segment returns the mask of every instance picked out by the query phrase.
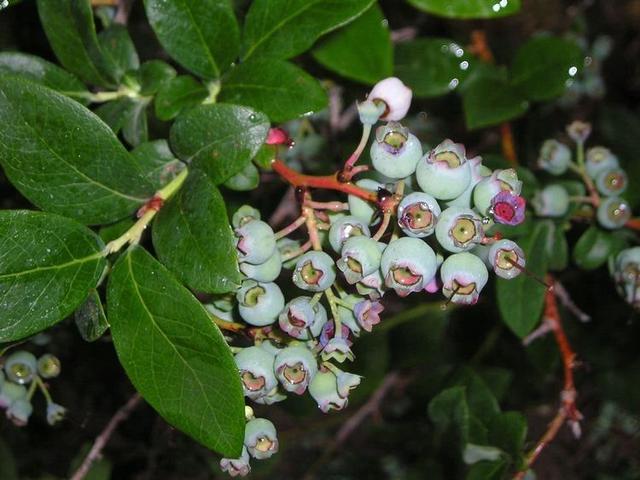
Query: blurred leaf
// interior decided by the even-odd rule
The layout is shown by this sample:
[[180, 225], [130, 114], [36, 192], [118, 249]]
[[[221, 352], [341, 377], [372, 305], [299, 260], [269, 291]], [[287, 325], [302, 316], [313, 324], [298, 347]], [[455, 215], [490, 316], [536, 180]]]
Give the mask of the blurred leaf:
[[144, 96], [152, 95], [158, 92], [162, 85], [174, 78], [176, 75], [176, 70], [170, 65], [160, 60], [150, 60], [142, 64], [137, 72], [140, 85], [140, 94]]
[[473, 75], [468, 79], [462, 91], [464, 111], [468, 130], [495, 125], [515, 118], [526, 112], [528, 108], [528, 103], [515, 87], [508, 82], [506, 70], [493, 67], [484, 66], [475, 71]]
[[521, 9], [521, 0], [454, 0], [408, 0], [408, 2], [417, 8], [426, 12], [450, 18], [462, 19], [481, 18], [495, 18], [515, 14]]
[[73, 75], [56, 65], [36, 56], [18, 52], [0, 52], [0, 73], [13, 73], [24, 77], [32, 81], [43, 85], [75, 99], [79, 101], [84, 102], [88, 93], [84, 84]]
[[286, 59], [293, 57], [309, 49], [319, 37], [355, 19], [364, 12], [373, 4], [374, 0], [254, 0], [246, 16], [243, 35], [243, 45], [241, 57], [245, 60], [252, 56]]
[[[513, 279], [497, 279], [497, 300], [502, 319], [507, 326], [519, 337], [525, 337], [538, 324], [542, 312], [546, 288], [530, 276], [523, 273]], [[527, 268], [538, 277], [543, 278], [547, 270], [546, 240], [549, 236], [549, 224], [545, 222], [537, 222], [530, 236], [522, 240], [520, 245], [525, 253]]]
[[110, 276], [107, 294], [109, 318], [113, 340], [119, 358], [133, 384], [149, 404], [155, 408], [165, 420], [209, 448], [229, 458], [238, 458], [242, 448], [245, 424], [243, 392], [233, 357], [223, 337], [202, 306], [188, 290], [180, 285], [168, 271], [141, 247], [133, 247], [120, 257]]
[[548, 269], [554, 271], [562, 271], [568, 266], [569, 258], [569, 249], [566, 237], [566, 233], [562, 225], [549, 220], [547, 221], [548, 233], [546, 240], [546, 245]]
[[74, 316], [75, 322], [79, 332], [84, 341], [91, 342], [96, 341], [105, 333], [109, 326], [100, 297], [97, 291], [94, 289], [90, 291], [89, 295], [82, 305], [75, 311]]
[[415, 40], [400, 43], [395, 46], [395, 74], [412, 89], [415, 97], [433, 97], [447, 94], [454, 90], [468, 78], [470, 70], [475, 60], [465, 53], [462, 47], [451, 40], [443, 38], [420, 38]]
[[118, 134], [122, 129], [128, 119], [136, 107], [136, 102], [133, 98], [124, 97], [104, 103], [95, 109], [94, 112], [100, 119], [110, 127], [114, 134]]
[[487, 423], [490, 419], [499, 414], [500, 409], [495, 397], [483, 380], [471, 368], [463, 367], [451, 378], [450, 385], [465, 386], [466, 402], [470, 413], [480, 419], [483, 423]]
[[483, 445], [477, 445], [469, 442], [465, 447], [463, 454], [463, 461], [467, 464], [471, 465], [481, 461], [493, 461], [499, 459], [503, 452], [499, 448]]
[[327, 106], [327, 94], [318, 81], [304, 71], [289, 62], [271, 59], [255, 59], [234, 67], [225, 78], [219, 97], [220, 101], [248, 106], [265, 113], [273, 122], [280, 123], [307, 114], [321, 110]]
[[575, 42], [551, 36], [540, 36], [530, 40], [517, 51], [511, 67], [511, 82], [516, 87], [530, 100], [538, 101], [549, 100], [564, 93], [569, 82], [582, 70], [583, 56], [581, 49]]
[[447, 433], [451, 434], [454, 441], [462, 453], [464, 446], [468, 443], [470, 415], [466, 398], [465, 387], [461, 386], [456, 386], [442, 391], [430, 401], [428, 408], [429, 417], [436, 427], [436, 434], [440, 437]]
[[128, 115], [122, 128], [123, 137], [129, 145], [135, 147], [148, 140], [147, 107], [150, 101], [149, 99], [139, 99], [134, 102], [134, 107]]
[[167, 121], [176, 117], [182, 112], [201, 103], [208, 96], [208, 91], [204, 85], [191, 76], [183, 75], [168, 80], [159, 87], [154, 103], [156, 116], [161, 120]]
[[484, 367], [477, 372], [484, 382], [491, 390], [497, 401], [500, 402], [506, 394], [513, 378], [513, 373], [509, 370], [505, 368], [493, 367]]
[[43, 330], [61, 321], [73, 312], [87, 296], [88, 292], [96, 286], [106, 266], [106, 262], [102, 253], [103, 243], [92, 231], [73, 220], [52, 214], [22, 210], [0, 210], [0, 249], [3, 253], [0, 259], [0, 342], [9, 342], [27, 337]]
[[518, 412], [504, 412], [489, 421], [489, 443], [508, 453], [511, 457], [513, 461], [517, 462], [522, 455], [527, 432], [527, 422], [524, 416]]
[[243, 170], [226, 180], [223, 185], [227, 188], [237, 191], [247, 191], [252, 190], [258, 187], [260, 180], [258, 168], [253, 163], [249, 163]]
[[505, 460], [501, 459], [492, 462], [484, 461], [474, 464], [469, 470], [464, 480], [503, 480], [507, 468], [507, 464]]
[[326, 68], [349, 79], [368, 84], [373, 84], [384, 78], [392, 76], [393, 72], [393, 47], [391, 42], [389, 29], [383, 13], [378, 4], [374, 3], [367, 11], [351, 23], [324, 40], [312, 50], [313, 57]]
[[249, 163], [265, 140], [269, 127], [269, 121], [265, 115], [246, 107], [221, 103], [209, 105], [201, 105], [178, 117], [170, 130], [170, 143], [173, 150], [182, 160], [204, 170], [215, 184], [219, 184], [243, 170]]
[[137, 70], [140, 65], [139, 58], [135, 47], [127, 29], [121, 25], [113, 24], [98, 35], [98, 40], [101, 48], [105, 55], [110, 58], [113, 68], [112, 75], [119, 83], [128, 71]]
[[129, 155], [110, 129], [91, 112], [76, 102], [43, 86], [13, 76], [2, 76], [0, 80], [0, 125], [12, 125], [11, 129], [0, 129], [0, 146], [3, 151], [0, 161], [10, 182], [30, 201], [44, 210], [70, 217], [86, 224], [105, 224], [118, 220], [131, 213], [144, 202], [151, 188]]
[[153, 226], [153, 244], [159, 258], [181, 281], [194, 290], [209, 293], [225, 293], [235, 290], [241, 281], [235, 247], [235, 239], [229, 223], [224, 200], [217, 188], [203, 172], [195, 170], [190, 172], [185, 184], [180, 190], [160, 211]]
[[44, 29], [50, 44], [60, 63], [87, 83], [107, 87], [115, 86], [115, 79], [114, 74], [117, 68], [101, 49], [96, 32], [90, 0], [37, 0], [38, 11]]
[[186, 166], [173, 155], [166, 140], [156, 140], [139, 144], [131, 153], [132, 157], [136, 161], [148, 182], [152, 185], [154, 190], [158, 190], [167, 184]]
[[160, 42], [167, 52], [175, 61], [198, 76], [205, 78], [219, 78], [235, 59], [239, 51], [240, 33], [231, 0], [145, 0], [144, 3], [148, 19]]
[[592, 270], [604, 265], [610, 255], [616, 253], [625, 246], [625, 239], [613, 232], [604, 230], [595, 226], [590, 226], [580, 237], [575, 246], [573, 252], [573, 258], [576, 265], [586, 270]]
[[19, 480], [17, 468], [13, 454], [11, 450], [4, 440], [0, 438], [0, 478], [4, 480]]

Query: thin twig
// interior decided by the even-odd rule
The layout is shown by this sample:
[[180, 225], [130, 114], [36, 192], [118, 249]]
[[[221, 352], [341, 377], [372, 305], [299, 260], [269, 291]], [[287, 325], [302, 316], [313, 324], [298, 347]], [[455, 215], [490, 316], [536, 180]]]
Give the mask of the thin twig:
[[579, 319], [582, 322], [587, 322], [591, 320], [591, 317], [577, 306], [564, 286], [560, 282], [556, 280], [554, 284], [554, 292], [556, 296], [563, 306]]
[[140, 402], [142, 398], [139, 393], [136, 393], [116, 412], [102, 431], [96, 438], [92, 447], [80, 466], [72, 476], [70, 480], [82, 480], [89, 472], [94, 462], [100, 458], [102, 451], [108, 442], [115, 430], [121, 422], [125, 421]]

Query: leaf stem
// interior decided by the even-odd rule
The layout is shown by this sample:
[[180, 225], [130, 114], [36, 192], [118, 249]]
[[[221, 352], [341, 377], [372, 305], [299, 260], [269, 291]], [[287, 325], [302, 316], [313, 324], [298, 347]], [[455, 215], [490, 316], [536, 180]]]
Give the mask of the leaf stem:
[[122, 249], [126, 244], [138, 244], [144, 231], [160, 209], [165, 201], [171, 197], [177, 192], [184, 182], [188, 174], [188, 169], [184, 168], [171, 182], [161, 189], [157, 191], [153, 197], [139, 210], [140, 217], [137, 222], [122, 235], [116, 239], [108, 243], [103, 251], [104, 255], [112, 254]]

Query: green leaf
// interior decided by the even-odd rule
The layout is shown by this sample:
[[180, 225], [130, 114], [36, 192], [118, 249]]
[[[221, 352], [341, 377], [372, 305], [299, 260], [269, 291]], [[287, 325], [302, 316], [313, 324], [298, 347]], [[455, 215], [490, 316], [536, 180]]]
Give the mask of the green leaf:
[[87, 83], [112, 88], [115, 84], [113, 73], [116, 69], [110, 58], [104, 55], [97, 38], [90, 0], [37, 0], [38, 11], [44, 29], [50, 44], [60, 63]]
[[454, 441], [461, 452], [468, 441], [469, 431], [470, 415], [464, 386], [455, 386], [442, 391], [430, 401], [428, 408], [429, 419], [435, 424], [437, 436], [441, 436], [448, 432], [453, 435]]
[[19, 480], [18, 472], [14, 456], [10, 448], [4, 440], [0, 438], [0, 477], [4, 480]]
[[323, 109], [327, 104], [327, 96], [325, 91], [318, 81], [296, 66], [288, 62], [271, 59], [256, 59], [241, 64], [230, 71], [222, 85], [220, 96], [220, 101], [248, 106], [265, 113], [274, 122], [282, 122]]
[[134, 147], [148, 140], [147, 107], [150, 101], [149, 99], [141, 99], [134, 102], [134, 107], [126, 119], [122, 129], [123, 136], [129, 145]]
[[249, 163], [242, 171], [229, 178], [223, 185], [227, 188], [237, 191], [247, 191], [252, 190], [258, 187], [260, 180], [258, 168], [253, 163]]
[[505, 412], [493, 418], [489, 423], [489, 443], [501, 449], [509, 454], [515, 461], [522, 455], [527, 432], [527, 422], [525, 417], [519, 412]]
[[415, 97], [431, 97], [444, 95], [454, 90], [466, 80], [476, 61], [464, 52], [464, 48], [447, 38], [420, 38], [412, 41], [399, 43], [395, 48], [395, 74], [412, 89]]
[[283, 59], [291, 58], [309, 49], [319, 37], [353, 20], [364, 12], [372, 5], [374, 0], [254, 0], [250, 7], [245, 20], [243, 36], [242, 58], [245, 60], [253, 56], [260, 58], [267, 56]]
[[464, 19], [483, 18], [494, 18], [506, 16], [517, 13], [521, 7], [521, 0], [461, 0], [407, 0], [411, 5], [423, 11], [448, 18]]
[[155, 114], [161, 120], [167, 121], [176, 117], [182, 112], [201, 103], [207, 97], [208, 92], [204, 85], [191, 76], [186, 75], [173, 78], [167, 81], [160, 86], [155, 100]]
[[81, 82], [72, 74], [68, 72], [56, 65], [36, 56], [18, 52], [0, 52], [0, 73], [13, 73], [24, 77], [32, 81], [43, 85], [80, 101], [88, 95], [85, 85]]
[[474, 464], [469, 470], [464, 480], [502, 480], [507, 469], [507, 463], [503, 458], [492, 462], [484, 461]]
[[178, 117], [170, 130], [170, 144], [174, 152], [184, 161], [204, 170], [215, 184], [219, 184], [243, 170], [256, 154], [266, 138], [269, 127], [269, 121], [265, 115], [246, 107], [221, 103], [210, 105], [201, 105]]
[[235, 59], [239, 51], [240, 37], [239, 28], [233, 10], [232, 3], [228, 0], [144, 0], [148, 19], [160, 42], [171, 57], [181, 65], [202, 78], [218, 78]]
[[176, 71], [171, 65], [159, 60], [152, 60], [143, 63], [138, 71], [138, 78], [140, 85], [140, 95], [147, 96], [153, 95], [158, 92], [162, 85], [174, 78], [176, 75]]
[[93, 289], [87, 298], [75, 312], [74, 317], [76, 325], [81, 336], [85, 341], [90, 342], [96, 341], [105, 333], [109, 326], [100, 297], [97, 291]]
[[85, 227], [70, 219], [47, 213], [17, 210], [0, 211], [0, 293], [0, 342], [14, 341], [34, 334], [55, 324], [70, 315], [85, 298], [91, 289], [95, 288], [106, 266], [106, 262], [102, 254], [103, 244], [95, 234]]
[[495, 125], [517, 117], [526, 112], [529, 106], [527, 100], [521, 95], [519, 91], [508, 82], [505, 70], [494, 67], [482, 66], [466, 83], [463, 90], [463, 104], [467, 128], [473, 129]]
[[134, 44], [126, 28], [121, 25], [116, 24], [112, 24], [109, 28], [104, 30], [99, 34], [98, 39], [101, 48], [105, 55], [110, 58], [111, 63], [113, 67], [112, 75], [119, 83], [128, 71], [137, 70], [140, 65], [139, 58]]
[[113, 240], [117, 239], [133, 226], [135, 222], [133, 217], [128, 217], [112, 224], [100, 227], [98, 234], [104, 243], [107, 244]]
[[562, 225], [547, 220], [548, 234], [546, 241], [546, 249], [548, 266], [549, 270], [558, 271], [562, 271], [567, 267], [569, 259], [569, 249], [565, 231]]
[[540, 36], [530, 40], [517, 51], [511, 67], [511, 83], [519, 89], [528, 99], [537, 101], [548, 100], [561, 95], [565, 92], [568, 84], [582, 68], [584, 56], [579, 46], [572, 41], [551, 36]]
[[155, 192], [167, 184], [184, 168], [184, 164], [173, 155], [166, 140], [156, 140], [149, 142], [143, 143], [130, 152], [133, 158], [137, 163], [144, 174], [146, 179], [153, 187]]
[[461, 386], [465, 387], [466, 400], [470, 414], [482, 419], [483, 422], [486, 422], [495, 416], [499, 414], [500, 410], [496, 398], [481, 377], [474, 372], [471, 368], [464, 367], [453, 376], [451, 380], [451, 385]]
[[[546, 288], [529, 275], [522, 274], [511, 280], [497, 279], [497, 300], [503, 321], [515, 334], [522, 338], [526, 336], [536, 325], [540, 319], [543, 307]], [[520, 246], [524, 250], [527, 267], [536, 277], [543, 278], [547, 270], [547, 263], [546, 240], [550, 234], [548, 222], [539, 222], [534, 227], [533, 231], [527, 238], [523, 239]]]
[[186, 288], [182, 287], [166, 269], [141, 247], [134, 247], [121, 256], [113, 270], [108, 284], [107, 303], [113, 341], [119, 358], [132, 383], [150, 405], [154, 407], [165, 420], [203, 444], [226, 457], [239, 458], [243, 443], [245, 422], [243, 392], [233, 357], [223, 337], [203, 307]]
[[612, 232], [606, 231], [601, 229], [596, 226], [591, 226], [581, 235], [574, 248], [573, 253], [574, 262], [581, 268], [587, 270], [592, 270], [604, 265], [610, 255], [615, 253], [625, 246], [625, 239]]
[[203, 172], [196, 170], [190, 173], [184, 185], [176, 196], [161, 209], [153, 226], [153, 243], [159, 259], [185, 284], [194, 290], [209, 293], [225, 293], [235, 290], [241, 281], [235, 247], [235, 239], [229, 223], [224, 200], [217, 188]]
[[313, 57], [326, 68], [349, 79], [368, 84], [372, 84], [393, 74], [393, 47], [391, 42], [389, 29], [383, 13], [378, 4], [374, 3], [367, 11], [351, 23], [338, 31], [325, 40], [312, 51]]
[[136, 107], [136, 102], [133, 98], [123, 97], [103, 104], [96, 108], [94, 112], [102, 121], [108, 125], [115, 134], [119, 133]]
[[12, 125], [11, 129], [0, 129], [0, 161], [10, 182], [30, 201], [44, 210], [70, 217], [86, 224], [106, 224], [117, 220], [131, 213], [145, 201], [151, 190], [135, 163], [107, 125], [91, 112], [76, 102], [45, 87], [14, 77], [0, 77], [0, 125]]

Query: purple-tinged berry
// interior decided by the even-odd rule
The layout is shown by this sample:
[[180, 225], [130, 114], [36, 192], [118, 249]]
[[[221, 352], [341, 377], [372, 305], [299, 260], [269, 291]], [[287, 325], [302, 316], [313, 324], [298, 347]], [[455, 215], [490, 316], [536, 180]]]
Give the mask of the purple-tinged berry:
[[505, 239], [495, 242], [489, 249], [488, 256], [488, 260], [495, 273], [501, 278], [510, 279], [514, 278], [521, 273], [526, 264], [525, 256], [523, 250], [514, 242], [510, 240]]
[[336, 276], [336, 270], [334, 261], [329, 255], [321, 251], [312, 251], [304, 254], [298, 259], [293, 274], [293, 281], [296, 286], [304, 290], [316, 292], [320, 292], [329, 288], [334, 284]]
[[416, 179], [421, 189], [425, 192], [440, 200], [452, 200], [461, 195], [467, 188], [471, 180], [471, 166], [467, 160], [464, 146], [447, 139], [422, 157], [417, 166], [416, 173]]
[[570, 200], [568, 192], [562, 185], [554, 184], [547, 186], [543, 189], [536, 192], [531, 202], [536, 214], [543, 217], [560, 217], [564, 215], [568, 212]]
[[335, 360], [340, 363], [343, 363], [346, 359], [353, 361], [355, 357], [351, 349], [351, 342], [342, 336], [335, 336], [329, 340], [322, 350], [321, 355], [323, 361]]
[[274, 366], [275, 373], [283, 388], [288, 391], [300, 395], [304, 393], [318, 371], [317, 361], [315, 356], [309, 349], [304, 346], [290, 346], [281, 350], [276, 356]]
[[278, 451], [278, 441], [275, 427], [271, 421], [261, 418], [255, 418], [248, 421], [245, 428], [244, 444], [251, 457], [261, 460], [269, 458]]
[[456, 253], [469, 250], [477, 245], [484, 237], [484, 231], [480, 217], [472, 209], [460, 207], [449, 207], [442, 212], [437, 223], [435, 231], [436, 237], [441, 246], [448, 251]]
[[496, 223], [514, 226], [523, 222], [525, 217], [526, 203], [524, 198], [516, 194], [509, 191], [502, 191], [495, 196], [492, 200], [489, 212]]
[[309, 386], [309, 392], [318, 405], [318, 406], [323, 413], [327, 413], [332, 410], [341, 410], [348, 405], [348, 396], [340, 396], [338, 391], [337, 378], [331, 371], [319, 371]]
[[382, 254], [377, 241], [369, 237], [362, 236], [350, 237], [343, 245], [341, 257], [336, 263], [337, 267], [343, 272], [345, 280], [350, 284], [358, 282], [379, 269], [381, 256]]
[[408, 236], [421, 238], [433, 234], [437, 220], [441, 212], [441, 208], [435, 198], [428, 194], [423, 192], [413, 192], [404, 197], [398, 206], [397, 212], [398, 224], [401, 228]]
[[265, 222], [258, 220], [253, 220], [235, 229], [235, 233], [238, 238], [236, 246], [238, 251], [238, 257], [241, 262], [245, 262], [253, 264], [261, 264], [267, 261], [273, 254], [276, 248], [276, 241], [274, 233], [270, 226]]
[[579, 144], [583, 144], [587, 139], [590, 135], [592, 129], [591, 124], [577, 120], [569, 124], [566, 129], [569, 136], [575, 142]]
[[30, 383], [37, 374], [37, 361], [35, 356], [29, 352], [20, 349], [6, 358], [4, 366], [5, 372], [8, 380], [15, 383], [22, 385]]
[[444, 296], [454, 303], [463, 304], [475, 304], [483, 287], [486, 285], [488, 278], [488, 271], [483, 261], [473, 254], [466, 252], [450, 255], [442, 264], [440, 274], [443, 285], [442, 290]]
[[623, 227], [631, 218], [632, 211], [630, 206], [624, 199], [617, 197], [606, 197], [601, 199], [600, 205], [598, 207], [596, 213], [596, 217], [600, 225], [608, 229], [617, 229]]
[[513, 169], [506, 169], [504, 170], [496, 170], [488, 177], [482, 179], [474, 188], [473, 197], [474, 206], [481, 215], [487, 215], [491, 207], [493, 198], [501, 192], [506, 191], [519, 196], [522, 188], [522, 183], [518, 178], [516, 171]]
[[243, 387], [244, 395], [252, 400], [256, 400], [267, 395], [277, 387], [278, 383], [274, 371], [274, 364], [275, 356], [265, 349], [255, 346], [245, 348], [235, 355], [235, 360], [241, 379]]
[[411, 175], [414, 173], [418, 162], [422, 156], [422, 148], [419, 140], [404, 127], [400, 124], [396, 122], [390, 122], [386, 125], [377, 128], [375, 141], [371, 144], [370, 154], [374, 169], [383, 175], [391, 179], [402, 179]]
[[16, 425], [16, 426], [21, 427], [25, 426], [27, 424], [30, 417], [33, 412], [33, 407], [31, 403], [26, 399], [19, 399], [10, 404], [6, 411], [6, 417]]
[[538, 166], [551, 174], [556, 176], [564, 174], [567, 170], [571, 162], [571, 151], [568, 146], [553, 139], [548, 139], [542, 145], [538, 160]]
[[363, 300], [354, 305], [354, 314], [361, 327], [368, 332], [372, 331], [373, 326], [380, 323], [380, 314], [384, 309], [383, 305], [378, 301]]
[[249, 474], [251, 470], [250, 463], [250, 458], [246, 447], [243, 446], [242, 452], [240, 457], [236, 459], [222, 458], [220, 461], [220, 467], [222, 471], [228, 473], [232, 477], [243, 477]]
[[403, 297], [411, 293], [423, 290], [435, 276], [437, 265], [436, 255], [429, 245], [419, 238], [403, 237], [392, 241], [385, 250], [381, 259], [381, 270], [387, 287], [394, 289], [398, 295]]
[[255, 326], [264, 326], [273, 324], [284, 307], [284, 297], [278, 285], [274, 283], [264, 282], [257, 282], [253, 280], [245, 280], [236, 295], [240, 316], [248, 323]]
[[367, 98], [375, 103], [382, 102], [387, 106], [380, 118], [381, 120], [394, 121], [399, 121], [406, 116], [412, 100], [412, 91], [401, 80], [396, 77], [388, 77], [376, 83]]

